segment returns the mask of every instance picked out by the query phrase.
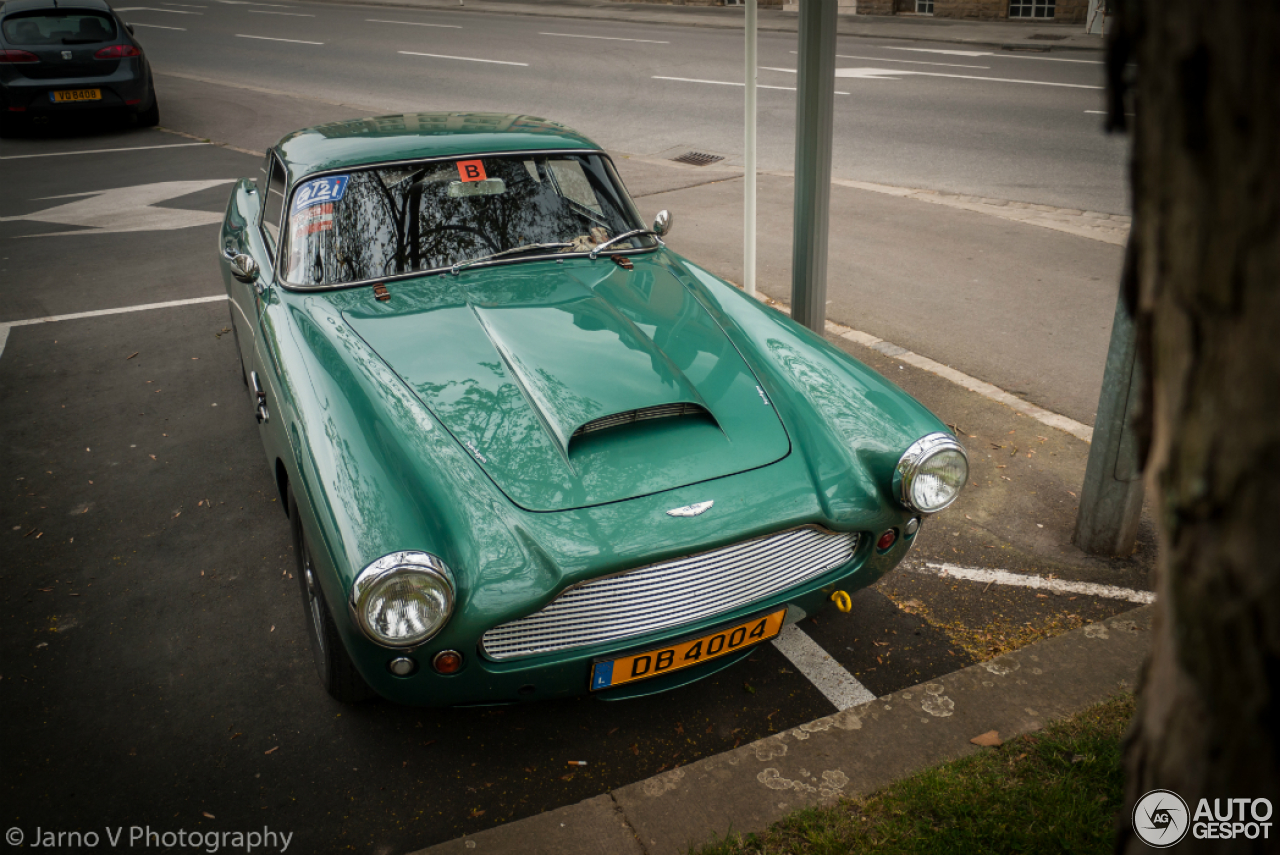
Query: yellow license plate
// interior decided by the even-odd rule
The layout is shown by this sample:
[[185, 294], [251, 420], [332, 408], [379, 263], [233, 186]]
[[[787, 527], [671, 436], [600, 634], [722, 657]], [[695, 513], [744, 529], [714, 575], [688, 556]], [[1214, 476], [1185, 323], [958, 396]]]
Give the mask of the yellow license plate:
[[102, 99], [100, 89], [93, 89], [66, 90], [50, 92], [51, 97], [54, 102], [68, 102], [98, 100]]
[[786, 611], [782, 609], [767, 615], [756, 617], [722, 630], [662, 647], [609, 660], [593, 662], [589, 689], [595, 691], [666, 674], [735, 652], [773, 638], [781, 632]]

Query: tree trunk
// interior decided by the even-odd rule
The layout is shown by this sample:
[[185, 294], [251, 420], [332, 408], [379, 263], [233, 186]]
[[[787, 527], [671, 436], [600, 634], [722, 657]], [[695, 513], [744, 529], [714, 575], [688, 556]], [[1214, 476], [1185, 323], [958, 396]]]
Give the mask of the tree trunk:
[[[1154, 645], [1140, 689], [1140, 702], [1127, 744], [1127, 810], [1119, 819], [1118, 852], [1148, 852], [1129, 824], [1133, 806], [1143, 794], [1160, 787], [1181, 795], [1193, 816], [1200, 799], [1265, 798], [1280, 807], [1280, 3], [1252, 0], [1122, 0], [1110, 50], [1113, 125], [1122, 106], [1114, 92], [1126, 57], [1136, 63], [1131, 261], [1126, 277], [1139, 329], [1139, 354], [1147, 372], [1148, 493], [1157, 511], [1162, 540]], [[1189, 832], [1176, 852], [1280, 852], [1280, 809], [1267, 839], [1203, 840]]]

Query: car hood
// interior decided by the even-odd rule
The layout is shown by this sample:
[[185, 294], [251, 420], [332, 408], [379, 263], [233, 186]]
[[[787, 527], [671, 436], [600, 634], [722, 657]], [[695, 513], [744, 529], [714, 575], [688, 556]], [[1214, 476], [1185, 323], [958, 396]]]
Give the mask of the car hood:
[[516, 505], [534, 511], [561, 511], [635, 498], [767, 465], [789, 454], [790, 438], [753, 373], [702, 304], [667, 265], [641, 256], [629, 271], [605, 258], [532, 261], [388, 284], [391, 299], [342, 313], [348, 325], [401, 378]]

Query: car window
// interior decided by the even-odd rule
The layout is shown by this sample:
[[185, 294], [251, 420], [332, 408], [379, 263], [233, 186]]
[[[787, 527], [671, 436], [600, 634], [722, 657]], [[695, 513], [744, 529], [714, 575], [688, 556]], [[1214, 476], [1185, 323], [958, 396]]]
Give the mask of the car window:
[[[516, 256], [532, 258], [552, 252], [586, 252], [594, 245], [642, 225], [607, 159], [596, 154], [514, 155], [439, 161], [360, 170], [303, 181], [294, 190], [288, 218], [286, 281], [294, 285], [319, 286], [358, 282], [421, 271], [438, 270], [462, 262], [533, 244], [567, 244]], [[636, 237], [611, 246], [619, 250], [655, 245], [651, 237]]]
[[274, 254], [279, 242], [279, 230], [285, 199], [286, 184], [283, 168], [275, 158], [268, 154], [268, 161], [270, 165], [270, 175], [267, 185], [266, 199], [263, 210], [262, 230], [270, 251]]
[[51, 45], [95, 43], [114, 40], [117, 34], [115, 22], [109, 15], [85, 11], [50, 11], [34, 14], [14, 15], [4, 20], [3, 33], [7, 42], [17, 45]]

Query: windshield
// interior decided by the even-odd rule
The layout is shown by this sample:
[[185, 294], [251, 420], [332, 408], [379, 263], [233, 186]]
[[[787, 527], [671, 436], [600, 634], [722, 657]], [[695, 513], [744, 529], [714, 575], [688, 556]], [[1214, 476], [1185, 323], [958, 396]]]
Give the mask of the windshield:
[[6, 41], [16, 45], [38, 45], [85, 44], [113, 40], [116, 36], [116, 26], [108, 14], [87, 11], [71, 10], [63, 12], [50, 10], [37, 13], [11, 17], [4, 21], [3, 30]]
[[[608, 159], [597, 154], [554, 154], [550, 155], [509, 155], [400, 165], [362, 170], [303, 181], [295, 188], [288, 212], [285, 282], [302, 286], [328, 286], [435, 270], [520, 248], [528, 251], [506, 255], [504, 260], [566, 252], [586, 252], [599, 243], [642, 226]], [[611, 245], [610, 251], [656, 246], [652, 237], [639, 236]]]

